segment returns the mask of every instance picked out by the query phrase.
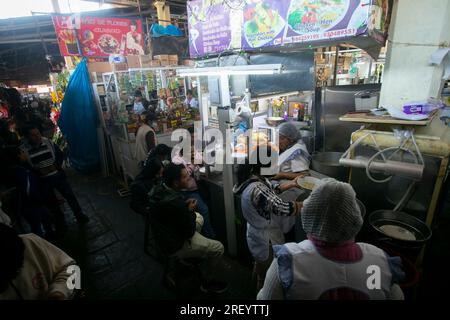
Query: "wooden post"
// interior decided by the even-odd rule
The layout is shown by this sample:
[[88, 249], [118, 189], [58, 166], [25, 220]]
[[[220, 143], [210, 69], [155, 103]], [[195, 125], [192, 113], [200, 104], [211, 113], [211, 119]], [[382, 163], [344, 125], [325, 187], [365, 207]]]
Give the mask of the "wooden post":
[[334, 67], [333, 74], [333, 84], [331, 85], [336, 86], [337, 84], [337, 75], [338, 61], [339, 51], [339, 45], [337, 45], [335, 51]]
[[429, 209], [428, 210], [426, 220], [426, 225], [431, 228], [432, 223], [434, 218], [435, 211], [439, 197], [443, 181], [445, 176], [446, 170], [448, 163], [449, 159], [448, 157], [442, 159], [439, 171], [437, 177]]
[[170, 8], [165, 2], [165, 0], [157, 0], [159, 1], [155, 1], [154, 5], [156, 8], [157, 9], [158, 23], [163, 26], [168, 26], [166, 25], [170, 24]]

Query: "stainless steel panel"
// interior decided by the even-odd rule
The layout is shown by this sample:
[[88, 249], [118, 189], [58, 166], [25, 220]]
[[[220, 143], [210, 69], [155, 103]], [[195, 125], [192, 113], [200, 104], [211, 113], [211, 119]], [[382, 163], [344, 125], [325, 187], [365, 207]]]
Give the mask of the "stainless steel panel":
[[348, 112], [355, 111], [355, 94], [361, 91], [370, 90], [375, 91], [380, 90], [380, 84], [356, 85], [344, 86], [326, 87], [321, 90], [320, 97], [315, 101], [319, 100], [320, 105], [315, 108], [317, 132], [318, 141], [319, 145], [318, 149], [324, 151], [330, 151], [343, 152], [349, 147], [351, 133], [360, 128], [361, 124], [358, 124], [338, 121], [340, 117]]

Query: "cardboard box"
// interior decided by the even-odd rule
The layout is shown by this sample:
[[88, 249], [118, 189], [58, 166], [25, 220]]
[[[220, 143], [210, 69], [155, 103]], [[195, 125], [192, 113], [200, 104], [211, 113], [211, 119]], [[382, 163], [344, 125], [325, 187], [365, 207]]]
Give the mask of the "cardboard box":
[[174, 66], [178, 65], [178, 59], [169, 59], [169, 65], [173, 65]]
[[142, 64], [142, 68], [158, 67], [161, 66], [161, 62], [158, 60], [149, 60], [147, 61]]
[[101, 73], [112, 72], [113, 70], [113, 65], [108, 62], [92, 62], [88, 63], [88, 69], [91, 73], [94, 72]]
[[117, 63], [113, 64], [113, 70], [116, 71], [126, 71], [128, 70], [128, 66], [127, 63]]
[[160, 65], [163, 66], [169, 66], [170, 65], [170, 61], [168, 60], [160, 60]]
[[169, 55], [168, 58], [170, 60], [178, 60], [178, 55]]
[[141, 66], [146, 65], [144, 64], [149, 64], [149, 63], [152, 59], [153, 58], [149, 55], [140, 55], [139, 58]]
[[162, 61], [165, 60], [169, 60], [169, 55], [157, 55], [153, 57], [155, 58], [153, 59]]
[[141, 63], [140, 56], [136, 55], [130, 55], [128, 56], [127, 57], [127, 63], [129, 68], [139, 68], [141, 67]]
[[195, 65], [195, 61], [193, 60], [183, 60], [183, 63], [181, 63], [185, 66], [190, 66], [194, 67]]

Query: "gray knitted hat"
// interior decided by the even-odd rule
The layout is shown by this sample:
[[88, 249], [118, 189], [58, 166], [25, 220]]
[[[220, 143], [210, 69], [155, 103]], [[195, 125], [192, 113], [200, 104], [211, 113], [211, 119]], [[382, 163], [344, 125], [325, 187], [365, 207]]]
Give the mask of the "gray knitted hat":
[[295, 125], [289, 122], [285, 122], [281, 124], [278, 127], [279, 134], [284, 136], [294, 141], [297, 141], [302, 138], [299, 131]]
[[355, 237], [362, 227], [363, 221], [359, 207], [356, 201], [356, 195], [351, 185], [330, 178], [321, 180], [321, 183], [316, 186], [309, 197], [304, 201], [301, 216], [303, 227], [306, 233], [319, 240], [334, 243], [340, 243], [351, 239]]

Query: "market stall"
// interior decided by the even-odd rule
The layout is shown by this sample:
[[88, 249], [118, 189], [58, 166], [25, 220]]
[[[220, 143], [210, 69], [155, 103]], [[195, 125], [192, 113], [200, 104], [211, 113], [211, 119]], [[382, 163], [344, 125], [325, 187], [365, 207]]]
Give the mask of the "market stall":
[[[361, 1], [272, 1], [259, 2], [244, 2], [242, 6], [231, 7], [220, 1], [213, 1], [207, 4], [202, 1], [192, 1], [188, 7], [191, 58], [203, 58], [218, 55], [218, 57], [197, 61], [197, 68], [179, 72], [180, 75], [193, 78], [199, 83], [198, 92], [203, 132], [212, 127], [224, 134], [228, 129], [231, 135], [227, 141], [210, 140], [206, 137], [206, 150], [214, 150], [220, 158], [231, 153], [233, 161], [214, 165], [204, 171], [215, 172], [223, 192], [223, 208], [217, 220], [226, 224], [226, 243], [231, 254], [236, 254], [244, 230], [236, 231], [244, 221], [237, 222], [240, 213], [232, 194], [234, 165], [248, 153], [246, 130], [252, 129], [251, 139], [270, 141], [276, 145], [276, 126], [287, 120], [296, 125], [311, 153], [323, 147], [321, 130], [323, 126], [321, 92], [313, 88], [327, 83], [330, 78], [337, 84], [368, 82], [378, 82], [380, 77], [378, 57], [383, 46], [390, 17], [391, 1], [365, 3]], [[334, 48], [343, 42], [358, 50], [358, 55], [339, 55], [338, 50], [328, 55], [323, 48]], [[328, 74], [315, 81], [320, 70]], [[364, 49], [368, 54], [360, 54], [358, 48]], [[347, 108], [354, 108], [354, 99]], [[211, 174], [206, 180], [212, 181]], [[318, 59], [322, 66], [317, 66]], [[357, 68], [363, 64], [365, 68]], [[342, 141], [350, 141], [344, 137]]]
[[[239, 60], [239, 57], [232, 56], [223, 59], [221, 67], [209, 67], [206, 60], [204, 68], [178, 69], [178, 74], [198, 83], [197, 90], [200, 104], [201, 132], [196, 133], [203, 136], [205, 174], [202, 178], [209, 191], [211, 219], [221, 241], [227, 244], [228, 251], [234, 255], [244, 252], [243, 241], [239, 240], [244, 232], [241, 228], [244, 224], [243, 216], [238, 215], [239, 200], [233, 195], [234, 173], [236, 166], [248, 155], [250, 147], [263, 140], [277, 145], [277, 126], [282, 122], [288, 121], [294, 124], [304, 135], [305, 140], [313, 152], [314, 144], [311, 140], [314, 130], [312, 118], [312, 111], [314, 107], [313, 75], [307, 71], [313, 65], [313, 54], [297, 55], [294, 62], [285, 58], [285, 64], [252, 64], [229, 66], [226, 62]], [[291, 80], [294, 73], [303, 76], [303, 84], [296, 85], [297, 91], [286, 91], [290, 85], [282, 86], [284, 82]], [[208, 154], [214, 154], [211, 162], [207, 160]], [[296, 72], [292, 66], [296, 66]], [[283, 92], [282, 87], [286, 88]]]
[[94, 84], [100, 104], [103, 104], [102, 113], [105, 126], [111, 140], [114, 157], [119, 163], [123, 171], [125, 182], [135, 177], [139, 172], [139, 164], [135, 157], [135, 144], [136, 132], [141, 124], [139, 115], [134, 112], [133, 108], [136, 91], [139, 90], [148, 105], [154, 112], [157, 117], [153, 124], [158, 143], [163, 143], [173, 147], [175, 141], [171, 141], [171, 133], [178, 128], [190, 128], [198, 114], [195, 110], [186, 108], [185, 103], [185, 86], [184, 79], [177, 76], [176, 71], [184, 67], [152, 67], [150, 68], [132, 68], [122, 71], [103, 73], [103, 82]]

